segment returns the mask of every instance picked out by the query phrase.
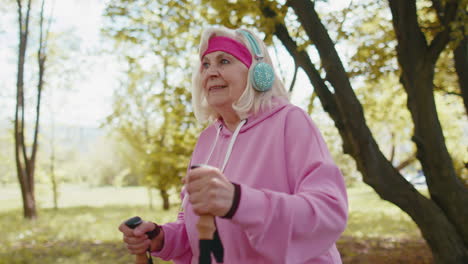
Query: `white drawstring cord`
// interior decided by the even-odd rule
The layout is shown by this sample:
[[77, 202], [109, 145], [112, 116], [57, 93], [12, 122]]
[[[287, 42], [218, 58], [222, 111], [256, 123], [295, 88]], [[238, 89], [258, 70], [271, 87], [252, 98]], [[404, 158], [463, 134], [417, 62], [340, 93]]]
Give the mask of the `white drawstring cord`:
[[223, 164], [222, 169], [221, 167], [221, 172], [224, 172], [225, 166], [226, 166], [231, 154], [233, 146], [239, 133], [241, 128], [247, 121], [247, 119], [245, 119], [241, 121], [234, 132], [227, 150]]
[[222, 124], [220, 124], [217, 129], [216, 137], [215, 138], [214, 142], [211, 147], [211, 149], [208, 156], [206, 161], [205, 164], [209, 164], [208, 163], [211, 157], [217, 143], [219, 136], [222, 126]]

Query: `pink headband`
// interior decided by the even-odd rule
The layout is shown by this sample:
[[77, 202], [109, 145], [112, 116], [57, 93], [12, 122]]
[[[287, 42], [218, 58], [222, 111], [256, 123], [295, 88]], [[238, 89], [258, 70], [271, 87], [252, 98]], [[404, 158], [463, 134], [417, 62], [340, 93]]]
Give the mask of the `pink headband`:
[[208, 47], [204, 53], [202, 54], [201, 59], [207, 54], [217, 51], [222, 51], [230, 54], [236, 58], [249, 68], [252, 63], [252, 56], [249, 50], [240, 42], [235, 40], [228, 37], [220, 36], [216, 36], [209, 39]]

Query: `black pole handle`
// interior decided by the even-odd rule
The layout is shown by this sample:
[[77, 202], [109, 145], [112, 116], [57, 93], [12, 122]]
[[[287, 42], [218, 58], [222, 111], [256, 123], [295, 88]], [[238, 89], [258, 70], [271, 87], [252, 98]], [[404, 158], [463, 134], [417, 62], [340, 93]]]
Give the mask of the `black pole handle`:
[[126, 219], [125, 226], [126, 224], [129, 228], [134, 229], [142, 223], [142, 219], [138, 216], [136, 216], [131, 218], [127, 220]]
[[[152, 258], [148, 247], [147, 253], [149, 254], [144, 254], [136, 255], [135, 264], [141, 264], [146, 262], [148, 264], [153, 264]], [[125, 225], [132, 229], [134, 229], [142, 223], [142, 219], [138, 216], [135, 216], [125, 221]], [[152, 239], [151, 234], [152, 233], [151, 231], [146, 233], [150, 238], [151, 239]]]

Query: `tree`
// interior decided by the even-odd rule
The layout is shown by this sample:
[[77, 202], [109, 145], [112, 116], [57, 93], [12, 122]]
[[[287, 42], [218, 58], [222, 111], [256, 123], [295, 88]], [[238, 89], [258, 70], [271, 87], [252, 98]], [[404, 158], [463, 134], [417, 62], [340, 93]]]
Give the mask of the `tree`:
[[114, 112], [108, 119], [108, 124], [117, 130], [120, 134], [134, 149], [138, 156], [138, 162], [133, 164], [133, 170], [142, 176], [141, 182], [146, 185], [158, 189], [162, 198], [164, 210], [169, 208], [168, 191], [172, 188], [178, 188], [181, 184], [180, 178], [184, 175], [195, 140], [195, 135], [198, 131], [193, 119], [187, 114], [190, 110], [190, 92], [184, 87], [189, 87], [190, 60], [179, 58], [187, 58], [189, 53], [194, 50], [193, 18], [190, 13], [191, 3], [168, 1], [155, 1], [141, 0], [130, 3], [126, 1], [111, 1], [106, 8], [106, 16], [109, 22], [103, 30], [105, 34], [115, 41], [115, 48], [121, 50], [122, 56], [128, 64], [128, 70], [122, 84], [121, 90], [115, 95]]
[[[397, 43], [391, 22], [388, 7], [374, 1], [361, 1], [357, 4], [352, 4], [343, 11], [347, 14], [323, 14], [326, 18], [347, 17], [348, 23], [330, 21], [326, 22], [331, 28], [335, 22], [342, 26], [338, 28], [338, 41], [345, 41], [342, 45], [348, 45], [357, 47], [355, 54], [348, 59], [348, 73], [351, 79], [365, 79], [366, 85], [354, 88], [357, 95], [365, 111], [366, 122], [372, 131], [374, 137], [389, 161], [399, 170], [406, 170], [402, 173], [407, 179], [411, 178], [407, 172], [414, 174], [422, 168], [416, 158], [416, 146], [411, 140], [413, 126], [410, 113], [406, 107], [407, 93], [399, 86], [398, 79], [400, 72], [396, 55], [396, 47]], [[449, 48], [443, 51], [435, 67], [434, 92], [439, 117], [443, 130], [448, 150], [452, 157], [457, 174], [463, 178], [466, 173], [464, 166], [464, 161], [468, 160], [468, 153], [459, 147], [464, 123], [459, 121], [467, 117], [461, 103], [462, 98], [457, 83], [457, 76], [451, 49]], [[430, 3], [426, 1], [422, 3], [419, 9], [419, 18], [421, 26], [430, 39], [434, 37], [440, 29]], [[382, 106], [386, 106], [384, 112]]]
[[[269, 36], [274, 35], [280, 40], [299, 66], [305, 71], [317, 94], [324, 108], [332, 118], [343, 140], [343, 150], [354, 158], [365, 182], [371, 186], [382, 198], [393, 203], [402, 209], [415, 221], [432, 250], [436, 263], [466, 263], [468, 259], [468, 217], [468, 190], [461, 182], [456, 174], [452, 159], [447, 149], [442, 128], [439, 120], [434, 97], [434, 75], [436, 62], [451, 40], [451, 35], [460, 25], [460, 21], [466, 21], [466, 1], [431, 1], [432, 8], [436, 9], [440, 30], [431, 40], [425, 35], [418, 21], [418, 11], [415, 0], [388, 0], [392, 18], [392, 22], [397, 42], [396, 51], [400, 73], [400, 81], [407, 96], [407, 106], [412, 118], [414, 129], [412, 139], [416, 145], [418, 162], [420, 162], [429, 188], [430, 198], [425, 197], [414, 188], [382, 153], [366, 122], [362, 106], [351, 85], [349, 77], [336, 50], [335, 45], [316, 10], [317, 1], [297, 0], [290, 0], [283, 6], [274, 1], [260, 1], [254, 4], [247, 1], [225, 4], [214, 3], [210, 5], [219, 12], [214, 21], [229, 26], [238, 26], [242, 24], [254, 25]], [[312, 42], [320, 57], [322, 69], [318, 70], [312, 61], [307, 48], [311, 47]], [[287, 27], [288, 23], [285, 19], [287, 12], [292, 12], [297, 19], [293, 21], [295, 27]], [[227, 10], [239, 10], [236, 14]], [[290, 32], [298, 28], [296, 35]], [[229, 17], [221, 16], [228, 11]], [[467, 38], [463, 31], [462, 39]]]
[[38, 74], [37, 83], [36, 104], [35, 108], [33, 136], [32, 145], [29, 150], [28, 142], [26, 139], [26, 115], [25, 84], [24, 84], [27, 49], [30, 32], [29, 30], [31, 14], [31, 0], [27, 0], [26, 7], [23, 6], [23, 1], [17, 0], [18, 23], [19, 33], [18, 65], [17, 78], [17, 89], [16, 104], [14, 124], [15, 152], [17, 175], [20, 184], [23, 202], [24, 217], [28, 219], [35, 219], [37, 214], [34, 190], [34, 178], [36, 158], [38, 147], [38, 140], [41, 99], [44, 83], [47, 54], [47, 42], [49, 29], [44, 22], [44, 12], [45, 0], [42, 1], [39, 18], [39, 43], [37, 53]]
[[[42, 163], [42, 170], [47, 171], [51, 185], [51, 190], [54, 209], [58, 209], [60, 189], [60, 184], [64, 179], [62, 171], [63, 159], [67, 158], [64, 152], [60, 147], [64, 145], [59, 142], [56, 133], [57, 125], [55, 120], [57, 100], [55, 98], [55, 93], [59, 92], [68, 91], [73, 83], [77, 80], [83, 77], [83, 68], [89, 67], [90, 62], [86, 62], [86, 56], [83, 56], [83, 51], [80, 47], [80, 40], [77, 36], [75, 31], [70, 29], [62, 32], [49, 32], [48, 36], [49, 40], [48, 47], [48, 69], [49, 76], [47, 84], [50, 88], [44, 91], [44, 103], [49, 107], [44, 116], [46, 119], [48, 113], [50, 126], [45, 128], [42, 139], [49, 142], [41, 150], [39, 155], [45, 158], [38, 164]], [[59, 106], [63, 106], [67, 103], [61, 98]], [[41, 167], [39, 164], [39, 171]]]
[[[159, 189], [164, 209], [169, 209], [169, 190], [174, 187], [179, 187], [181, 183], [180, 179], [184, 175], [191, 151], [195, 143], [195, 135], [197, 131], [191, 119], [187, 117], [187, 91], [181, 86], [174, 87], [167, 84], [167, 77], [162, 79], [162, 87], [154, 82], [147, 83], [145, 76], [153, 78], [152, 73], [142, 73], [140, 66], [136, 63], [132, 63], [131, 70], [128, 74], [130, 81], [123, 85], [123, 89], [115, 95], [114, 110], [112, 115], [108, 119], [108, 126], [112, 127], [123, 140], [132, 146], [134, 157], [128, 157], [132, 171], [141, 176], [140, 182], [149, 187]], [[161, 66], [164, 72], [162, 76], [167, 76], [167, 65], [164, 61]], [[156, 94], [149, 91], [164, 89]]]

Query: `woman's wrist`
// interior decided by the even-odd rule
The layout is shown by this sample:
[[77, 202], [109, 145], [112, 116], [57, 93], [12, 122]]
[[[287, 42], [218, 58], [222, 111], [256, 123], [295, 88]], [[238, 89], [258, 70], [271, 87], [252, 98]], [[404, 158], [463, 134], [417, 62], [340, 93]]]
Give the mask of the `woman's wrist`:
[[238, 208], [240, 202], [241, 194], [241, 188], [239, 184], [233, 183], [232, 183], [234, 187], [234, 191], [233, 200], [230, 208], [226, 215], [222, 216], [222, 218], [231, 219], [235, 214]]
[[161, 226], [160, 226], [155, 223], [154, 222], [155, 228], [152, 232], [151, 230], [151, 232], [156, 235], [152, 237], [149, 237], [151, 241], [150, 250], [151, 252], [156, 251], [161, 251], [164, 245], [164, 232]]

